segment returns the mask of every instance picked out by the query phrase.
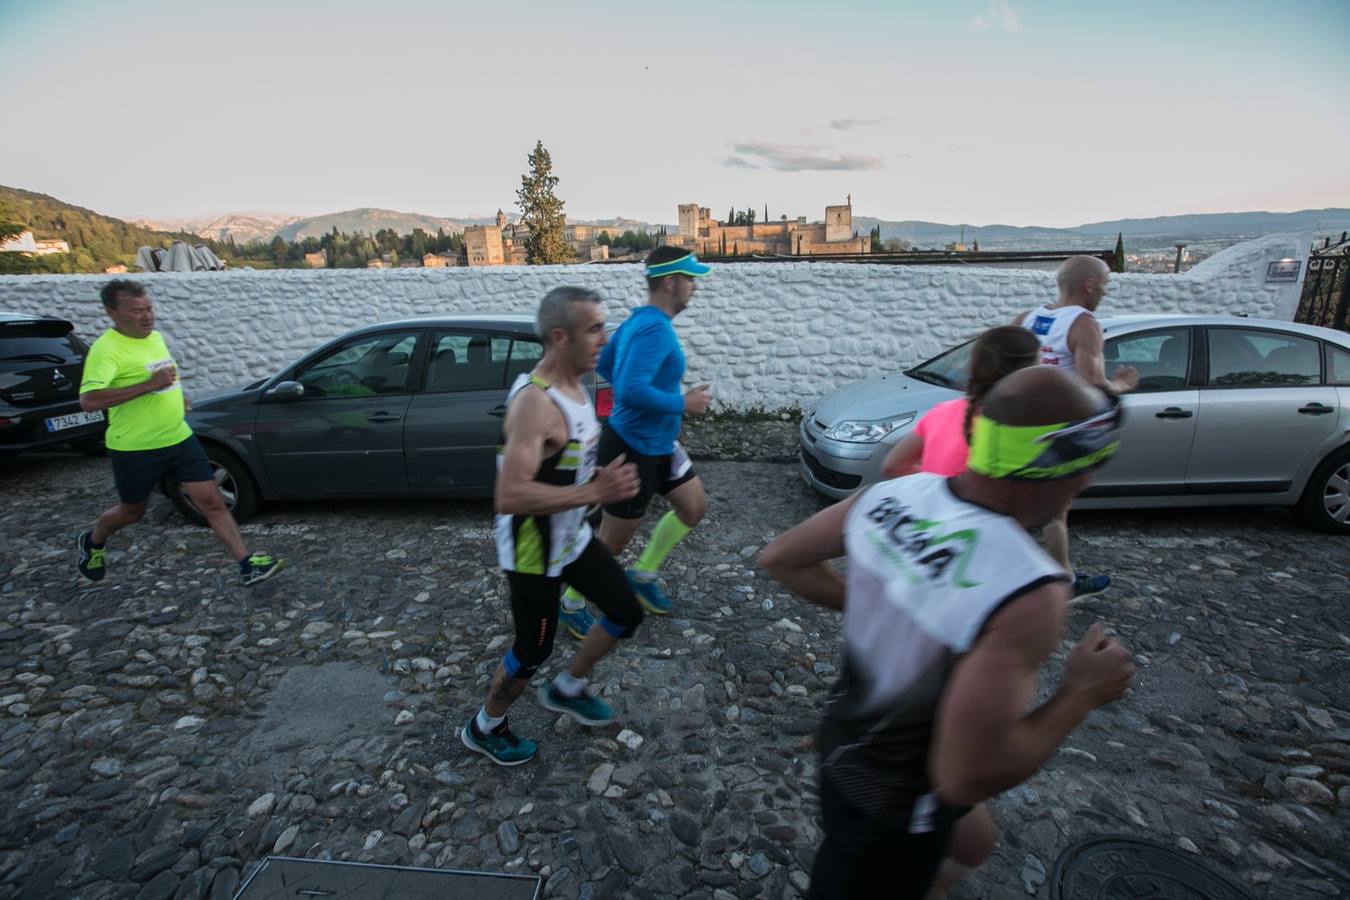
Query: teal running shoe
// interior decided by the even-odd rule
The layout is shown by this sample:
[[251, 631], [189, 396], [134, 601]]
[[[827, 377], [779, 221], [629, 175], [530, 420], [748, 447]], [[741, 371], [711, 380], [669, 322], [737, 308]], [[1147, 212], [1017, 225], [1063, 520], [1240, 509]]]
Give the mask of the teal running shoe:
[[595, 625], [596, 620], [584, 605], [574, 611], [567, 610], [565, 606], [560, 606], [558, 622], [567, 632], [577, 639], [584, 639], [588, 631]]
[[1077, 601], [1100, 594], [1109, 588], [1111, 584], [1111, 578], [1106, 575], [1093, 575], [1075, 574], [1072, 587], [1073, 591], [1072, 600]]
[[626, 573], [630, 584], [642, 606], [650, 613], [656, 615], [669, 615], [672, 609], [673, 603], [663, 592], [656, 581], [641, 581], [635, 575], [634, 570], [628, 569]]
[[537, 753], [537, 744], [533, 741], [516, 737], [510, 730], [508, 724], [505, 720], [490, 732], [486, 734], [481, 733], [476, 724], [477, 713], [461, 730], [461, 739], [464, 745], [472, 751], [485, 755], [495, 763], [502, 766], [515, 766], [529, 762]]
[[539, 699], [542, 705], [553, 711], [569, 715], [580, 724], [593, 727], [607, 725], [614, 719], [613, 709], [602, 700], [592, 696], [585, 692], [575, 697], [568, 697], [559, 692], [551, 682], [539, 690]]

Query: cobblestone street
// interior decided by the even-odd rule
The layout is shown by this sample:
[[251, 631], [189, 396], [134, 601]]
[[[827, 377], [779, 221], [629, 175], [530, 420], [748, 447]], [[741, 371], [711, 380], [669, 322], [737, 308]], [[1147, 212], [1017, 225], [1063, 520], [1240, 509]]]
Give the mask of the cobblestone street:
[[[537, 760], [506, 770], [464, 750], [455, 732], [476, 708], [512, 633], [485, 502], [349, 502], [269, 504], [244, 528], [250, 547], [288, 557], [292, 568], [256, 590], [244, 589], [209, 531], [188, 525], [157, 495], [144, 522], [112, 538], [109, 577], [92, 587], [74, 571], [75, 534], [114, 498], [107, 460], [57, 455], [4, 460], [0, 475], [0, 898], [227, 898], [267, 854], [541, 874], [546, 897], [793, 898], [804, 894], [816, 841], [813, 733], [838, 662], [838, 616], [788, 596], [753, 567], [765, 541], [823, 506], [785, 461], [699, 462], [711, 500], [707, 519], [673, 554], [665, 572], [676, 615], [648, 619], [637, 636], [598, 666], [594, 683], [619, 714], [611, 728], [583, 730], [524, 697], [512, 713], [513, 730], [542, 744]], [[1004, 834], [992, 861], [954, 895], [969, 898], [1048, 897], [1047, 878], [1061, 849], [1091, 834], [1132, 834], [1194, 853], [1265, 899], [1350, 895], [1350, 540], [1308, 531], [1282, 509], [1083, 512], [1071, 520], [1075, 558], [1117, 579], [1111, 591], [1075, 607], [1043, 690], [1052, 689], [1063, 654], [1097, 618], [1113, 628], [1137, 656], [1134, 695], [1091, 716], [1041, 774], [992, 803]], [[576, 644], [561, 634], [547, 676]], [[754, 456], [733, 446], [721, 456]]]

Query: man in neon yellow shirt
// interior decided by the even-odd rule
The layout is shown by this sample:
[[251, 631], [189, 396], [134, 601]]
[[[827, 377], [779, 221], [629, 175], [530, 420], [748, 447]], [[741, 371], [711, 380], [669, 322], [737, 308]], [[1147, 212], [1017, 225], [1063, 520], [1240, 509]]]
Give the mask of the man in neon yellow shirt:
[[186, 405], [176, 365], [161, 335], [156, 331], [153, 304], [142, 284], [119, 278], [102, 288], [101, 299], [113, 326], [93, 343], [85, 361], [80, 391], [80, 404], [85, 411], [108, 410], [109, 425], [105, 439], [120, 503], [105, 511], [91, 528], [78, 536], [80, 574], [91, 580], [100, 580], [106, 574], [105, 543], [110, 535], [143, 518], [150, 492], [166, 476], [180, 484], [191, 501], [204, 515], [213, 532], [238, 563], [244, 585], [253, 585], [283, 570], [286, 561], [246, 550], [240, 531], [219, 493], [208, 459], [184, 418]]

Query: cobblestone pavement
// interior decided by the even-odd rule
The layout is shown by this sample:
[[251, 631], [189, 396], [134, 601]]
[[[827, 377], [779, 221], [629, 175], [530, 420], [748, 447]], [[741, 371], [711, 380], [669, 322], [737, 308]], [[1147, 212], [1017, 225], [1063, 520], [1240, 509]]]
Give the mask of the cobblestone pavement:
[[[545, 897], [798, 897], [806, 888], [816, 831], [812, 733], [838, 661], [838, 618], [786, 595], [753, 568], [753, 556], [767, 539], [821, 507], [785, 462], [701, 462], [712, 500], [707, 520], [672, 556], [667, 579], [677, 615], [647, 621], [639, 635], [597, 669], [597, 685], [618, 710], [617, 725], [581, 730], [524, 698], [512, 715], [513, 727], [543, 744], [537, 761], [507, 770], [466, 752], [453, 733], [476, 707], [511, 632], [484, 502], [272, 504], [245, 529], [252, 546], [290, 557], [292, 569], [256, 590], [241, 589], [209, 532], [185, 525], [159, 497], [144, 523], [113, 539], [111, 575], [96, 588], [81, 583], [73, 567], [74, 533], [112, 498], [107, 461], [63, 455], [5, 461], [0, 477], [0, 897], [228, 898], [256, 861], [269, 854], [542, 874]], [[1005, 833], [992, 861], [957, 897], [1047, 897], [1047, 876], [1063, 847], [1090, 834], [1121, 833], [1161, 840], [1235, 876], [1259, 898], [1326, 897], [1350, 894], [1350, 542], [1306, 531], [1282, 511], [1212, 510], [1080, 514], [1073, 519], [1074, 551], [1086, 566], [1115, 574], [1118, 586], [1073, 610], [1058, 659], [1098, 616], [1138, 654], [1134, 696], [1092, 716], [1042, 772], [992, 805]]]

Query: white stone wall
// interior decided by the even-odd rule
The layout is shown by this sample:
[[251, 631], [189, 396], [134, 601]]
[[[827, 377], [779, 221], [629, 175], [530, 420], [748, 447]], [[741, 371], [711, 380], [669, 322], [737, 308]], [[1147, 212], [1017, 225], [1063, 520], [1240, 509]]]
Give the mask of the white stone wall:
[[[797, 408], [844, 382], [902, 368], [1055, 297], [1053, 272], [1005, 268], [867, 265], [830, 263], [742, 264], [719, 266], [702, 282], [690, 308], [675, 321], [688, 357], [687, 382], [711, 381], [722, 410]], [[241, 384], [268, 375], [323, 342], [359, 326], [397, 318], [461, 313], [532, 312], [541, 294], [560, 284], [587, 285], [612, 300], [606, 314], [617, 321], [646, 297], [638, 265], [362, 270], [311, 270], [163, 273], [141, 276], [156, 303], [159, 325], [182, 367], [185, 386], [195, 392]], [[1281, 234], [1234, 246], [1181, 275], [1116, 274], [1100, 313], [1237, 313], [1288, 320], [1296, 309], [1299, 285], [1265, 285], [1266, 262], [1285, 257], [1303, 258], [1308, 242], [1301, 236]], [[70, 318], [89, 339], [107, 326], [97, 295], [109, 276], [0, 276], [0, 311], [50, 314]]]

